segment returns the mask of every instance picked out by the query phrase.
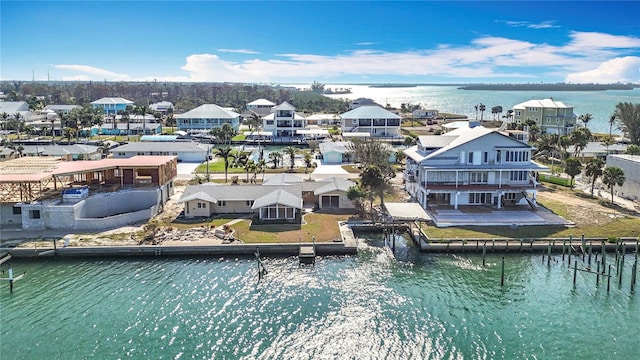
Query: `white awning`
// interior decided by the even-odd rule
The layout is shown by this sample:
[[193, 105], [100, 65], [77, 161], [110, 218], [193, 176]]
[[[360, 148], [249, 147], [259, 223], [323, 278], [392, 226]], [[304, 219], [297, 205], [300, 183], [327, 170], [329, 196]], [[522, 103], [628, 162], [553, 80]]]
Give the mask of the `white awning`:
[[301, 130], [296, 130], [297, 135], [298, 134], [305, 135], [323, 135], [328, 136], [329, 134], [328, 130], [324, 129], [299, 129]]
[[368, 132], [346, 132], [342, 134], [343, 139], [344, 138], [353, 137], [369, 137], [372, 135]]
[[244, 132], [245, 136], [272, 136], [273, 134], [273, 132], [261, 131], [256, 131], [254, 132]]
[[428, 221], [432, 219], [418, 203], [391, 203], [385, 202], [385, 207], [387, 212], [394, 220], [405, 221]]

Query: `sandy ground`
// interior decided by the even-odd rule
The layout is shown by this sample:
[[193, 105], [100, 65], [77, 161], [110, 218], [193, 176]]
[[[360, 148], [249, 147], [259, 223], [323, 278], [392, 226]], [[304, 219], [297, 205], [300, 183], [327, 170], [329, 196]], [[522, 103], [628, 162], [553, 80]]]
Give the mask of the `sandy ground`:
[[[615, 209], [603, 206], [595, 202], [584, 199], [576, 195], [565, 193], [561, 191], [555, 191], [551, 189], [547, 190], [539, 191], [537, 196], [541, 200], [550, 200], [560, 202], [567, 205], [572, 219], [578, 226], [596, 224], [605, 224], [618, 217], [628, 216], [632, 209], [625, 213]], [[636, 216], [640, 215], [636, 211]]]

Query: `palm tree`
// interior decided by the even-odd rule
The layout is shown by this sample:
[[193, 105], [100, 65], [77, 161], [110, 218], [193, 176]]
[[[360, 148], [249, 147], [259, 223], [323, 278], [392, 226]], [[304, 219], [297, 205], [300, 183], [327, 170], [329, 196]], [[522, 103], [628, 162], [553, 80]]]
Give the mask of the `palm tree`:
[[256, 171], [262, 173], [262, 179], [264, 182], [264, 174], [266, 167], [266, 163], [265, 159], [261, 158], [258, 162], [256, 166]]
[[596, 180], [604, 173], [602, 169], [604, 165], [604, 161], [599, 158], [593, 158], [587, 163], [585, 171], [585, 175], [591, 177], [591, 195], [593, 198], [593, 194]]
[[616, 104], [615, 115], [619, 122], [621, 130], [627, 135], [633, 144], [640, 145], [640, 103], [636, 104], [628, 102]]
[[480, 120], [483, 121], [483, 116], [485, 109], [486, 111], [486, 107], [485, 105], [481, 103], [479, 106], [479, 108], [481, 116]]
[[577, 129], [571, 133], [570, 138], [571, 143], [574, 145], [574, 149], [573, 156], [576, 157], [585, 149], [591, 137], [591, 132], [586, 128], [581, 128]]
[[74, 128], [70, 127], [65, 127], [62, 132], [62, 136], [67, 139], [67, 143], [70, 144], [70, 142], [71, 138], [76, 136], [76, 131]]
[[578, 117], [579, 120], [582, 121], [586, 129], [589, 121], [593, 119], [592, 114], [588, 113], [584, 114], [583, 114]]
[[305, 151], [304, 154], [305, 172], [308, 173], [310, 168], [313, 166], [313, 157], [311, 153], [312, 152]]
[[270, 152], [268, 156], [270, 160], [273, 164], [273, 169], [276, 169], [278, 166], [283, 157], [282, 153], [278, 152]]
[[244, 168], [246, 172], [246, 174], [247, 180], [246, 178], [247, 184], [249, 181], [249, 173], [251, 172], [255, 172], [257, 167], [254, 161], [255, 160], [250, 159], [245, 163]]
[[292, 146], [288, 146], [282, 150], [284, 154], [289, 156], [290, 160], [290, 170], [293, 170], [294, 166], [295, 155], [298, 153], [298, 149]]
[[224, 147], [226, 148], [222, 148], [216, 149], [216, 153], [215, 155], [222, 158], [224, 162], [225, 176], [225, 183], [228, 181], [227, 176], [228, 178], [229, 158], [235, 159], [235, 155], [233, 155], [233, 151], [231, 147]]
[[622, 186], [626, 180], [623, 170], [621, 168], [613, 166], [607, 166], [604, 170], [602, 176], [602, 182], [609, 187], [611, 195], [611, 203], [614, 203], [614, 185]]
[[149, 109], [146, 105], [140, 105], [142, 106], [138, 106], [133, 109], [134, 114], [139, 115], [141, 115], [142, 119], [142, 130], [144, 136], [146, 133], [146, 116], [145, 116]]

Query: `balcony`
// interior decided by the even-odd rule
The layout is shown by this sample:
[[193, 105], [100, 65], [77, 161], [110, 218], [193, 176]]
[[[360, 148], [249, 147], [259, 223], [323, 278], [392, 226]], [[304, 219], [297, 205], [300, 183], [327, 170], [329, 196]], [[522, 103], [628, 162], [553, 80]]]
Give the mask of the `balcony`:
[[416, 178], [413, 174], [406, 171], [404, 171], [403, 174], [403, 178], [408, 182], [416, 182]]
[[276, 126], [279, 127], [292, 127], [292, 123], [289, 121], [278, 121]]

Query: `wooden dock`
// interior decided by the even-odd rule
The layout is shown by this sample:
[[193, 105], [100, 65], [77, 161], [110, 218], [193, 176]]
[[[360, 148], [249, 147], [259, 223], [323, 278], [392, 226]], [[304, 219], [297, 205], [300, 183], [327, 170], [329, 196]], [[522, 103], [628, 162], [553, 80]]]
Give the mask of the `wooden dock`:
[[299, 252], [299, 259], [300, 265], [305, 264], [310, 265], [314, 265], [315, 263], [315, 259], [316, 255], [315, 246], [313, 245], [308, 245], [304, 244], [306, 245], [300, 245]]

